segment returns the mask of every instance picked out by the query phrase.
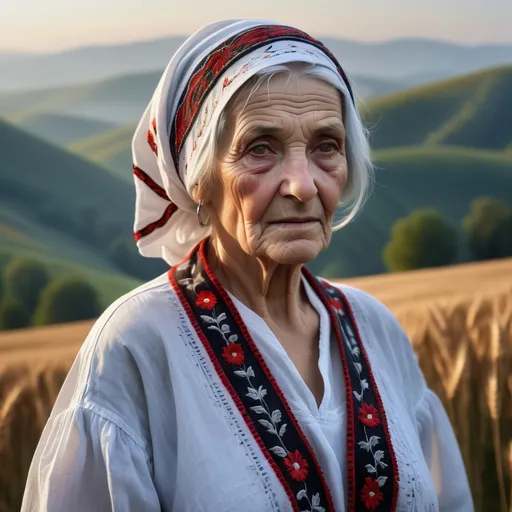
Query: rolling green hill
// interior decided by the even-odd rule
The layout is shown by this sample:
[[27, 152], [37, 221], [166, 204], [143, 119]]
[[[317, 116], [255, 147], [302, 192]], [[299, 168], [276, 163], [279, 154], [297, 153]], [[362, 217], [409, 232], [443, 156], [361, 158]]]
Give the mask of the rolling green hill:
[[17, 126], [33, 135], [38, 136], [49, 142], [57, 145], [66, 146], [75, 142], [113, 130], [116, 126], [112, 123], [64, 114], [49, 114], [43, 113], [25, 117]]
[[73, 155], [0, 120], [0, 152], [2, 159], [0, 174], [2, 185], [0, 189], [0, 261], [5, 263], [12, 256], [22, 253], [44, 261], [51, 261], [54, 269], [76, 271], [85, 276], [98, 287], [105, 304], [112, 300], [122, 292], [131, 289], [137, 281], [121, 273], [106, 257], [104, 248], [90, 243], [90, 235], [104, 230], [108, 237], [108, 229], [130, 233], [133, 220], [133, 187], [90, 162]]
[[420, 145], [436, 146], [440, 145], [459, 146], [487, 149], [504, 149], [512, 140], [512, 124], [509, 119], [512, 108], [512, 66], [505, 66], [443, 81], [373, 100], [362, 106], [362, 112], [366, 123], [372, 132], [371, 141], [373, 149]]
[[110, 170], [117, 176], [132, 183], [133, 180], [131, 171], [132, 167], [131, 142], [136, 126], [130, 124], [99, 135], [93, 136], [69, 146], [71, 151], [105, 167]]
[[[352, 224], [334, 235], [329, 249], [318, 257], [311, 267], [315, 272], [322, 272], [326, 270], [334, 276], [343, 276], [347, 277], [380, 273], [386, 271], [380, 255], [389, 238], [391, 227], [395, 221], [416, 209], [430, 207], [437, 208], [460, 231], [460, 221], [468, 211], [470, 202], [476, 197], [490, 195], [512, 204], [512, 153], [475, 150], [460, 147], [412, 148], [405, 147], [377, 151], [374, 155], [374, 162], [377, 168], [373, 191], [362, 212]], [[461, 246], [461, 260], [465, 260], [467, 255]]]

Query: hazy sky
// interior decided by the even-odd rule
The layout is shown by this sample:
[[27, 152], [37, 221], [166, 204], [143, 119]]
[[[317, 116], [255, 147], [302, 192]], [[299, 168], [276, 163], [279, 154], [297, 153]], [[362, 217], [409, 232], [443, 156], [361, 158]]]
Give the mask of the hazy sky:
[[271, 0], [33, 0], [0, 0], [0, 50], [54, 51], [84, 45], [122, 42], [159, 37], [174, 34], [187, 34], [196, 30], [206, 23], [220, 19], [244, 17], [272, 19], [294, 25], [316, 35], [331, 35], [352, 39], [373, 41], [401, 37], [427, 37], [467, 43], [498, 42], [512, 42], [512, 0]]

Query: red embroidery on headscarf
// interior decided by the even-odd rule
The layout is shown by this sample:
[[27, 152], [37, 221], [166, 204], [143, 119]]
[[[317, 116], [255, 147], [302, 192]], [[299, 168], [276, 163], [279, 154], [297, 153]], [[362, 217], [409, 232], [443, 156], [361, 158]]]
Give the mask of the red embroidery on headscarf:
[[148, 130], [147, 135], [147, 141], [153, 152], [157, 155], [158, 155], [158, 147], [157, 147], [153, 133], [151, 130]]
[[154, 192], [159, 196], [164, 199], [171, 201], [167, 194], [164, 188], [157, 184], [148, 174], [138, 167], [134, 165], [133, 170], [134, 175], [138, 177], [142, 181]]
[[140, 230], [134, 233], [134, 237], [137, 242], [142, 238], [149, 235], [158, 228], [163, 227], [177, 210], [177, 206], [173, 203], [170, 203], [167, 207], [164, 213], [160, 219], [149, 224]]
[[233, 62], [261, 46], [280, 40], [292, 40], [305, 42], [319, 49], [332, 60], [345, 83], [353, 101], [354, 99], [350, 84], [340, 64], [331, 52], [320, 42], [301, 30], [285, 26], [259, 26], [233, 36], [222, 43], [203, 60], [191, 77], [187, 86], [182, 95], [172, 126], [170, 140], [174, 142], [173, 153], [176, 162], [184, 141], [206, 96], [215, 84], [219, 77]]
[[153, 118], [152, 122], [152, 126], [155, 136], [157, 135], [156, 118]]

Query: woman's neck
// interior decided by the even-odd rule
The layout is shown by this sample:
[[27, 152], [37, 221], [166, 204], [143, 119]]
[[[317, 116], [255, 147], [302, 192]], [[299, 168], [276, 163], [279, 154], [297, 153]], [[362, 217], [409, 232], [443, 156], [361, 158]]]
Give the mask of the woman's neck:
[[261, 317], [271, 323], [279, 325], [285, 328], [289, 326], [296, 328], [303, 324], [305, 311], [311, 307], [307, 298], [301, 281], [302, 271], [302, 265], [283, 265], [249, 255], [243, 251], [237, 243], [228, 245], [217, 239], [210, 239], [208, 244], [207, 257], [210, 266], [223, 287], [230, 291], [235, 297]]

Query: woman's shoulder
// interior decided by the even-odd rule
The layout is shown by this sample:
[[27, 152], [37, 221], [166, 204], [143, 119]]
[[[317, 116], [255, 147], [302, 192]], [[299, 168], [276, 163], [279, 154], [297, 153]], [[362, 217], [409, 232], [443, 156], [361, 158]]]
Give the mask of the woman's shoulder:
[[141, 285], [121, 296], [107, 307], [96, 321], [93, 330], [98, 332], [112, 329], [118, 331], [129, 331], [133, 329], [155, 327], [161, 319], [165, 318], [169, 319], [168, 310], [172, 308], [171, 303], [174, 292], [165, 273], [148, 282]]
[[82, 407], [91, 404], [110, 410], [116, 410], [130, 397], [129, 403], [144, 403], [145, 386], [156, 382], [167, 372], [166, 357], [170, 351], [165, 344], [174, 343], [178, 320], [173, 303], [175, 296], [165, 274], [143, 285], [124, 295], [111, 304], [96, 321], [83, 342], [70, 372], [68, 383], [73, 389], [73, 399], [69, 405]]

